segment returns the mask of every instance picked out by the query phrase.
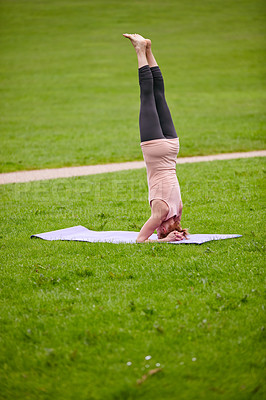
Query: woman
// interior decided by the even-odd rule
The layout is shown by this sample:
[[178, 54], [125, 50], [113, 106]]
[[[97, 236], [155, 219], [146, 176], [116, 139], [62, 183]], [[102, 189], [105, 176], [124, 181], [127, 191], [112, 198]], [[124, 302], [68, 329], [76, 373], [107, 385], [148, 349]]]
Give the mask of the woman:
[[[179, 140], [176, 133], [168, 106], [167, 105], [164, 94], [164, 81], [159, 67], [152, 53], [151, 46], [151, 41], [137, 34], [124, 34], [124, 37], [129, 38], [137, 53], [141, 103], [139, 121], [141, 142], [141, 146], [147, 170], [147, 175], [149, 190], [149, 201], [151, 208], [151, 216], [143, 226], [137, 238], [137, 243], [146, 242], [160, 242], [177, 241], [186, 238], [187, 234], [187, 230], [181, 228], [180, 223], [182, 211], [182, 204], [179, 185], [176, 175], [176, 158], [179, 151]], [[149, 240], [148, 238], [153, 234], [156, 229], [158, 240]]]

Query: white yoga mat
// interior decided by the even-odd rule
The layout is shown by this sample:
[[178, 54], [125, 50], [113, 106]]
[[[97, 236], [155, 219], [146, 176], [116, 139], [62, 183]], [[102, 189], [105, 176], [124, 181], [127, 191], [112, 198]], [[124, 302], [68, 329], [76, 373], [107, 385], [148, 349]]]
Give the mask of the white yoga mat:
[[[50, 241], [55, 240], [80, 241], [93, 242], [127, 243], [135, 243], [139, 232], [127, 231], [92, 231], [80, 225], [73, 227], [39, 234], [31, 235], [31, 238], [35, 237]], [[188, 236], [188, 238], [181, 241], [167, 242], [173, 244], [201, 244], [209, 241], [233, 238], [241, 237], [242, 235], [233, 234], [229, 235], [219, 234], [192, 234]], [[157, 239], [157, 234], [150, 235], [150, 239]]]

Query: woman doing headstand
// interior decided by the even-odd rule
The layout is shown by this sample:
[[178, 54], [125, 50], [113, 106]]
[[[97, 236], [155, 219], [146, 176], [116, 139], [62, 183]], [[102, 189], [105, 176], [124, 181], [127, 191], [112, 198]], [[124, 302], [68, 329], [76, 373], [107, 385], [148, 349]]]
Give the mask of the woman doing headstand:
[[137, 238], [137, 242], [145, 242], [152, 241], [148, 239], [156, 229], [159, 242], [175, 241], [184, 239], [187, 235], [187, 230], [181, 228], [180, 224], [182, 211], [182, 203], [179, 184], [176, 174], [176, 158], [179, 151], [179, 139], [176, 133], [170, 112], [164, 94], [164, 81], [159, 67], [152, 53], [151, 46], [151, 41], [137, 34], [124, 34], [125, 37], [130, 39], [137, 53], [140, 90], [140, 110], [139, 121], [141, 144], [143, 155], [147, 170], [147, 177], [149, 189], [149, 201], [151, 209], [151, 216], [143, 226]]

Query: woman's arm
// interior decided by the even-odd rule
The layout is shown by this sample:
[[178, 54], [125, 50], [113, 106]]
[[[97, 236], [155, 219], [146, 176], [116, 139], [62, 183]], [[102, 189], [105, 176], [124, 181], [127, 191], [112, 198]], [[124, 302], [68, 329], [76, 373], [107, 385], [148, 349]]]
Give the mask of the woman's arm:
[[175, 230], [175, 231], [170, 232], [165, 238], [159, 239], [154, 240], [149, 238], [154, 231], [161, 223], [161, 219], [151, 216], [146, 222], [143, 226], [137, 238], [136, 242], [138, 243], [147, 242], [145, 243], [156, 242], [168, 242], [179, 241], [184, 239], [184, 235], [180, 232]]
[[[151, 216], [146, 222], [141, 229], [138, 236], [136, 241], [139, 243], [144, 242], [152, 235], [157, 227], [160, 226], [161, 222], [161, 220], [160, 218], [155, 216]], [[162, 242], [165, 240], [161, 239], [159, 239], [154, 241], [158, 242]]]
[[145, 240], [145, 243], [156, 242], [169, 242], [180, 241], [187, 238], [182, 234], [183, 233], [176, 231], [172, 231], [164, 238], [155, 240], [149, 239]]

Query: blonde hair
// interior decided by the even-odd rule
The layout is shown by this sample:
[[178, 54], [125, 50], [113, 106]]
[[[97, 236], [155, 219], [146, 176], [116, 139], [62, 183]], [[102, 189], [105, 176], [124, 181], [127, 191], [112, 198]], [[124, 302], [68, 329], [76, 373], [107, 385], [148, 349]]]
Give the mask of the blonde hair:
[[186, 238], [188, 234], [189, 234], [187, 229], [182, 229], [182, 228], [179, 221], [173, 221], [169, 226], [165, 233], [163, 232], [161, 232], [160, 236], [161, 238], [165, 238], [169, 233], [175, 230], [181, 233], [182, 233], [183, 237]]

